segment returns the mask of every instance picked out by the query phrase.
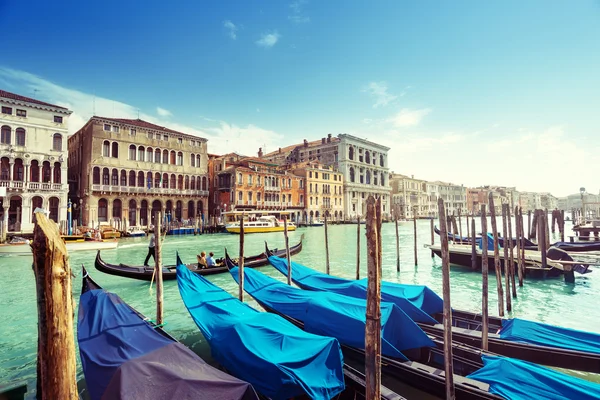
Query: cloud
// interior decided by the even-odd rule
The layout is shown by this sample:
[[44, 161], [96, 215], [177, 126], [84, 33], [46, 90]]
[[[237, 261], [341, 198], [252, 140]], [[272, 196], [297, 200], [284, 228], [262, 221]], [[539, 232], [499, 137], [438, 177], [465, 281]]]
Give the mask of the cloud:
[[387, 82], [383, 81], [377, 82], [373, 81], [368, 84], [362, 91], [368, 93], [371, 97], [375, 98], [375, 103], [373, 104], [373, 108], [384, 107], [390, 103], [397, 99], [398, 96], [388, 93], [388, 87]]
[[258, 46], [262, 47], [269, 48], [273, 47], [279, 40], [281, 36], [277, 31], [274, 31], [270, 33], [264, 33], [262, 34], [260, 39], [255, 42]]
[[388, 120], [390, 122], [396, 127], [401, 128], [405, 127], [409, 127], [419, 125], [422, 119], [432, 111], [430, 108], [418, 109], [414, 109], [402, 108], [398, 113]]
[[170, 117], [173, 115], [170, 111], [160, 107], [157, 107], [156, 110], [157, 114], [162, 117]]
[[136, 106], [61, 86], [33, 74], [23, 71], [0, 67], [0, 80], [8, 86], [11, 91], [54, 104], [66, 107], [73, 111], [68, 121], [69, 134], [73, 134], [81, 128], [93, 115], [111, 118], [118, 118], [137, 119], [139, 114], [140, 119], [181, 132], [201, 137], [208, 140], [208, 148], [210, 153], [223, 154], [233, 151], [237, 151], [243, 154], [252, 155], [261, 147], [276, 148], [280, 147], [284, 136], [273, 131], [250, 124], [243, 126], [228, 122], [204, 117], [198, 117], [203, 121], [210, 123], [212, 127], [198, 127], [170, 120], [168, 116], [162, 115], [158, 110], [168, 111], [157, 106], [156, 113], [144, 113]]
[[306, 23], [310, 22], [310, 18], [303, 13], [304, 6], [309, 2], [306, 0], [297, 0], [289, 4], [292, 14], [288, 16], [288, 19], [297, 24]]
[[223, 23], [224, 28], [227, 30], [227, 33], [230, 38], [234, 40], [237, 38], [237, 32], [239, 28], [233, 23], [229, 20], [225, 20]]

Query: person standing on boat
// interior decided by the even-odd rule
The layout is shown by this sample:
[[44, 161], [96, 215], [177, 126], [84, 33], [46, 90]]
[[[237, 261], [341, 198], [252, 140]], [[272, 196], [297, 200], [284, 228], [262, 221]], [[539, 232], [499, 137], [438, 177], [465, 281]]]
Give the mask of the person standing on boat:
[[148, 253], [144, 262], [144, 266], [148, 268], [148, 262], [151, 256], [152, 256], [153, 260], [156, 261], [155, 254], [155, 240], [156, 242], [155, 236], [153, 232], [151, 232], [150, 235], [149, 243], [148, 248]]

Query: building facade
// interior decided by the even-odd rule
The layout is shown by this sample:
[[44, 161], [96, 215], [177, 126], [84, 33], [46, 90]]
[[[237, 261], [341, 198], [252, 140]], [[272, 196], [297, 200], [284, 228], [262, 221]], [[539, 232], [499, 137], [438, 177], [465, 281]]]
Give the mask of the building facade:
[[69, 172], [70, 195], [75, 205], [74, 215], [85, 227], [121, 221], [130, 226], [144, 226], [154, 224], [156, 213], [160, 212], [172, 221], [185, 221], [208, 215], [208, 163], [206, 139], [176, 131], [138, 119], [119, 119], [99, 117], [92, 117], [81, 129], [69, 138]]
[[302, 177], [306, 182], [304, 190], [304, 209], [300, 221], [307, 223], [321, 219], [326, 215], [328, 219], [336, 221], [343, 220], [344, 216], [343, 191], [343, 175], [339, 172], [335, 170], [333, 166], [327, 166], [315, 161], [296, 164], [292, 165], [288, 168], [293, 174]]
[[34, 212], [37, 207], [49, 211], [49, 218], [57, 222], [67, 220], [67, 160], [68, 156], [66, 143], [68, 131], [68, 119], [72, 112], [65, 108], [8, 92], [0, 90], [0, 189], [0, 219], [5, 231], [19, 233], [32, 233], [35, 221]]
[[[447, 215], [458, 215], [458, 213], [465, 214], [467, 207], [467, 191], [464, 186], [445, 182], [437, 181], [433, 182], [437, 187], [439, 195], [444, 201], [445, 205], [445, 210]], [[435, 209], [435, 215], [431, 215], [436, 218], [439, 213]]]
[[428, 185], [426, 181], [414, 178], [414, 175], [410, 176], [392, 173], [390, 176], [390, 181], [392, 201], [392, 215], [402, 219], [420, 218], [428, 216], [430, 212], [429, 207], [429, 195], [427, 191]]

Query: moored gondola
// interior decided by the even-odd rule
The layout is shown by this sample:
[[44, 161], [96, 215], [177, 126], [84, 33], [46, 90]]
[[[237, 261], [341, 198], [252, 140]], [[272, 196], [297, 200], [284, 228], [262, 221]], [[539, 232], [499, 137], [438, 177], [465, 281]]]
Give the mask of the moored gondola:
[[89, 396], [92, 400], [107, 399], [125, 399], [138, 398], [142, 399], [189, 398], [209, 400], [220, 398], [240, 400], [257, 400], [258, 396], [250, 384], [229, 375], [209, 365], [193, 352], [180, 343], [161, 328], [148, 322], [146, 318], [119, 298], [116, 294], [105, 291], [91, 279], [84, 267], [78, 318], [78, 330], [77, 334], [82, 364]]
[[[490, 318], [489, 350], [495, 353], [545, 365], [591, 372], [600, 373], [600, 334], [569, 329], [526, 320]], [[407, 312], [425, 332], [436, 335], [442, 335], [444, 326], [440, 325], [443, 300], [426, 286], [421, 286], [382, 282], [382, 300], [394, 303]], [[365, 298], [366, 286], [366, 279], [355, 281], [324, 274], [292, 261], [292, 281], [302, 289], [317, 291], [331, 291], [352, 297]], [[453, 309], [453, 340], [477, 347], [481, 347], [481, 315]], [[277, 257], [270, 257], [269, 261], [282, 275], [287, 275], [287, 260]], [[419, 314], [414, 313], [413, 308], [419, 309], [429, 316], [419, 318]]]
[[[123, 264], [112, 264], [105, 261], [101, 258], [100, 251], [98, 251], [95, 261], [95, 267], [100, 271], [108, 274], [140, 280], [151, 281], [154, 273], [154, 267], [134, 266]], [[202, 275], [212, 275], [227, 272], [227, 268], [223, 263], [223, 259], [217, 259], [217, 266], [206, 268], [198, 268], [198, 263], [187, 264], [186, 266], [195, 273]], [[265, 253], [244, 258], [244, 263], [245, 267], [251, 268], [268, 265], [268, 259]], [[163, 266], [163, 280], [176, 280], [176, 265]], [[298, 253], [302, 250], [303, 234], [299, 243], [290, 248], [290, 254], [293, 255]], [[285, 249], [274, 250], [275, 254], [279, 256], [285, 256]]]

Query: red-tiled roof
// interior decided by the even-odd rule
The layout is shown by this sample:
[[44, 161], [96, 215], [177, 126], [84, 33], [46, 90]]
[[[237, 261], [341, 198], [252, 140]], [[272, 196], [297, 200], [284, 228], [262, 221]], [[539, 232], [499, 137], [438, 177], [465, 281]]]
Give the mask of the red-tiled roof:
[[[280, 153], [282, 154], [287, 153], [293, 151], [297, 147], [303, 147], [304, 143], [303, 142], [284, 147], [280, 149], [268, 153], [262, 156], [265, 157], [269, 157], [274, 156]], [[311, 141], [308, 142], [308, 147], [314, 147], [322, 145], [322, 138], [317, 140]], [[335, 137], [331, 137], [331, 143], [324, 143], [326, 144], [330, 144], [335, 142], [339, 142], [339, 138]]]
[[0, 97], [9, 99], [13, 100], [27, 102], [42, 105], [48, 106], [61, 109], [67, 110], [67, 108], [40, 101], [35, 99], [30, 98], [9, 92], [2, 90], [0, 90]]

